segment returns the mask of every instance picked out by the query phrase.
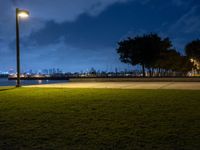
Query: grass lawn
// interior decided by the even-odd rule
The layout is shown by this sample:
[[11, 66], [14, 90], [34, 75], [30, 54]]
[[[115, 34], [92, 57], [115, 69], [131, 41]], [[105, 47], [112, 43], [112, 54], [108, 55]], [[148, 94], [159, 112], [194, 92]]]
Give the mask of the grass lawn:
[[93, 89], [56, 89], [34, 88], [29, 88], [11, 89], [5, 90], [1, 88], [0, 91], [0, 150], [79, 150], [119, 150], [139, 150], [143, 149], [148, 150], [154, 149], [165, 150], [196, 150], [200, 148], [200, 91], [174, 90], [139, 90]]

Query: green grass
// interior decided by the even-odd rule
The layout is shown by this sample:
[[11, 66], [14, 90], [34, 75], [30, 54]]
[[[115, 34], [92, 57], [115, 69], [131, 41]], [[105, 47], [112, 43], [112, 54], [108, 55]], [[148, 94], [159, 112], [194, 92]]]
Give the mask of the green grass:
[[153, 149], [166, 150], [196, 150], [200, 148], [200, 91], [166, 90], [133, 90], [99, 89], [52, 89], [28, 88], [12, 89], [3, 90], [1, 87], [0, 92], [0, 150], [75, 150], [79, 149], [84, 150], [119, 150], [124, 149], [137, 150], [144, 149], [149, 150]]

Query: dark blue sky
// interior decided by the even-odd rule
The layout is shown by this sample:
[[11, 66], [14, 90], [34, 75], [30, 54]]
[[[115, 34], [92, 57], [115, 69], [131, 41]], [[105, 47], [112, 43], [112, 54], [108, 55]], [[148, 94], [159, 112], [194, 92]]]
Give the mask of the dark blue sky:
[[199, 38], [200, 32], [200, 0], [110, 0], [72, 0], [74, 1], [59, 0], [0, 0], [0, 70], [7, 70], [15, 67], [15, 8], [17, 7], [29, 10], [31, 15], [29, 19], [25, 20], [21, 20], [20, 28], [21, 38], [21, 49], [22, 69], [27, 70], [31, 69], [35, 70], [47, 68], [60, 68], [66, 71], [85, 71], [93, 67], [102, 70], [112, 70], [116, 67], [120, 69], [131, 68], [131, 66], [125, 65], [120, 62], [116, 53], [117, 42], [129, 36], [134, 36], [154, 32], [163, 37], [170, 37], [173, 42], [175, 48], [183, 54], [185, 44], [191, 40]]

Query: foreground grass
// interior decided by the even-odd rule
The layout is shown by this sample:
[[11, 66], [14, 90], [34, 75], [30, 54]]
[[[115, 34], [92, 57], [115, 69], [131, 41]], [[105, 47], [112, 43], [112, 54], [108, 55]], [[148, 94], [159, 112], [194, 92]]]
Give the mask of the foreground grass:
[[91, 89], [47, 89], [25, 88], [15, 89], [8, 88], [4, 89], [0, 89], [0, 150], [13, 150], [17, 149], [24, 150], [60, 150], [64, 149], [68, 150], [75, 149], [89, 150], [102, 149], [129, 149], [131, 150], [144, 149], [148, 150], [153, 149], [160, 149], [165, 150], [182, 149], [195, 150], [200, 148], [200, 91], [157, 90], [137, 90]]

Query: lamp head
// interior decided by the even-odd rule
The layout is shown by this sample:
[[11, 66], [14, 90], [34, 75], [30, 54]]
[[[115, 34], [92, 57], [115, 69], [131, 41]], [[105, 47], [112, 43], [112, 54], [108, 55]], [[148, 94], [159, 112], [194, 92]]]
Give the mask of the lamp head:
[[29, 17], [29, 12], [26, 10], [22, 10], [18, 9], [17, 13], [18, 17], [22, 18], [26, 18]]

